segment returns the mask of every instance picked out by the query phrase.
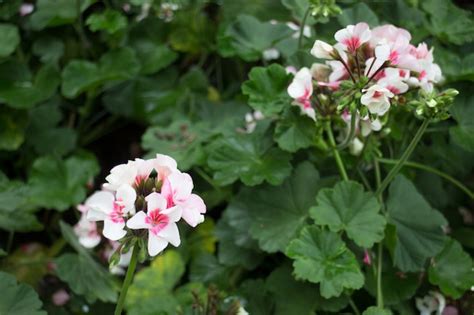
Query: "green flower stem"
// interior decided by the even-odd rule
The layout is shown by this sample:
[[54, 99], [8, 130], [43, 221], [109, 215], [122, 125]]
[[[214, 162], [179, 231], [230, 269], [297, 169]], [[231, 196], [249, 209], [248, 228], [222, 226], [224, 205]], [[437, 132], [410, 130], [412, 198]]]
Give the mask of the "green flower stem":
[[[465, 193], [472, 199], [474, 199], [474, 193], [469, 188], [464, 185], [458, 180], [448, 174], [426, 165], [419, 163], [407, 161], [404, 164], [404, 166], [423, 170], [434, 174], [450, 182], [461, 190]], [[381, 163], [387, 164], [391, 164], [393, 165], [398, 163], [400, 161], [390, 159], [378, 158], [377, 160]]]
[[298, 41], [298, 48], [301, 49], [302, 49], [303, 44], [304, 30], [308, 16], [311, 11], [311, 6], [309, 6], [306, 11], [303, 18], [302, 22], [300, 26], [300, 29]]
[[350, 129], [349, 133], [342, 143], [337, 146], [338, 150], [341, 150], [346, 148], [351, 142], [354, 138], [356, 129], [356, 112], [354, 109], [351, 113], [351, 116]]
[[349, 179], [342, 159], [337, 149], [336, 144], [333, 133], [331, 127], [330, 121], [326, 122], [325, 127], [329, 140], [332, 150], [333, 154], [337, 164], [340, 174], [344, 181], [348, 181]]
[[133, 248], [131, 259], [127, 271], [122, 287], [118, 301], [115, 310], [114, 315], [121, 315], [122, 313], [123, 308], [128, 289], [132, 281], [135, 272], [139, 250], [139, 247], [137, 243]]
[[421, 138], [424, 133], [430, 122], [430, 119], [425, 119], [412, 140], [400, 158], [395, 166], [390, 170], [389, 174], [385, 177], [383, 181], [375, 193], [376, 196], [381, 195], [385, 190], [406, 162], [411, 155]]
[[381, 241], [378, 245], [377, 272], [377, 307], [384, 309], [384, 304], [382, 286], [382, 273], [383, 253], [383, 245]]
[[361, 314], [357, 306], [354, 302], [352, 298], [350, 296], [349, 298], [349, 303], [351, 307], [356, 315], [360, 315]]
[[[377, 295], [376, 294], [377, 301], [377, 307], [383, 308], [384, 303], [383, 299], [382, 282], [382, 274], [383, 252], [383, 244], [381, 241], [378, 245], [377, 260], [376, 281]], [[374, 163], [375, 174], [376, 184], [377, 189], [379, 189], [381, 182], [381, 175], [380, 168], [378, 160], [375, 160]], [[381, 205], [383, 211], [384, 210], [383, 203], [383, 196], [378, 194], [378, 199]]]

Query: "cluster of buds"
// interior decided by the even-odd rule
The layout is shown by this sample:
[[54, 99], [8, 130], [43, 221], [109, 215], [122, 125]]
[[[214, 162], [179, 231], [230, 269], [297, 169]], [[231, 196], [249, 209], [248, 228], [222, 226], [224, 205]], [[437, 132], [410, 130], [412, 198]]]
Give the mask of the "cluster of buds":
[[178, 171], [176, 161], [169, 156], [158, 154], [156, 158], [147, 160], [138, 159], [114, 167], [106, 178], [107, 183], [103, 184], [103, 190], [96, 192], [89, 197], [84, 204], [78, 207], [83, 216], [75, 227], [75, 231], [82, 245], [90, 248], [100, 244], [101, 238], [96, 222], [103, 221], [102, 235], [109, 240], [121, 243], [117, 251], [117, 261], [120, 257], [120, 253], [125, 255], [131, 247], [137, 244], [145, 249], [145, 238], [147, 243], [146, 247], [149, 255], [154, 256], [164, 250], [170, 242], [173, 246], [180, 246], [180, 236], [176, 222], [182, 219], [189, 225], [194, 227], [203, 222], [206, 207], [202, 199], [197, 195], [192, 193], [193, 187], [193, 181], [189, 174]]
[[408, 103], [413, 107], [417, 116], [421, 118], [428, 118], [428, 117], [434, 121], [439, 121], [447, 119], [450, 117], [448, 110], [452, 104], [454, 100], [455, 96], [459, 94], [458, 90], [452, 89], [448, 89], [440, 93], [433, 92], [426, 92], [420, 89], [419, 98]]
[[407, 30], [390, 25], [379, 26], [372, 29], [365, 23], [358, 23], [337, 31], [334, 36], [337, 43], [333, 45], [317, 39], [310, 52], [314, 56], [325, 63], [314, 63], [310, 69], [305, 67], [296, 72], [293, 80], [288, 88], [288, 93], [293, 99], [293, 105], [300, 107], [302, 113], [315, 120], [319, 117], [339, 115], [347, 123], [347, 117], [352, 117], [356, 124], [350, 124], [362, 136], [367, 135], [360, 123], [364, 123], [374, 131], [382, 130], [381, 122], [386, 121], [385, 116], [393, 105], [410, 103], [410, 98], [418, 91], [422, 96], [424, 105], [414, 104], [417, 115], [437, 119], [445, 119], [448, 114], [447, 109], [456, 93], [450, 89], [438, 95], [433, 86], [442, 80], [441, 68], [433, 61], [433, 50], [424, 43], [415, 46], [410, 43], [411, 35]]

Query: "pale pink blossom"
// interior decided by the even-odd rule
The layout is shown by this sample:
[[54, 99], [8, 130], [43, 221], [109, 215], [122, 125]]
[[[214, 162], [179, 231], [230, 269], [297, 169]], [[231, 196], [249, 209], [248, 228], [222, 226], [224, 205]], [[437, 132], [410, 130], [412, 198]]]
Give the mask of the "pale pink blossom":
[[390, 107], [390, 100], [394, 95], [391, 91], [386, 88], [380, 86], [376, 84], [363, 91], [364, 93], [361, 98], [361, 103], [368, 108], [370, 113], [379, 115], [380, 116], [384, 115]]
[[148, 229], [148, 252], [150, 256], [155, 256], [161, 252], [167, 247], [169, 243], [176, 247], [180, 245], [180, 236], [176, 223], [181, 217], [182, 213], [180, 207], [176, 206], [167, 209], [167, 201], [165, 197], [158, 193], [154, 192], [146, 197], [147, 205], [147, 213], [140, 211], [127, 221], [127, 227], [131, 229]]
[[372, 263], [372, 260], [370, 254], [368, 250], [364, 250], [364, 258], [363, 260], [364, 264], [368, 265], [369, 267]]
[[80, 244], [87, 248], [93, 248], [97, 246], [101, 241], [101, 237], [98, 231], [96, 222], [89, 221], [87, 218], [87, 213], [82, 213], [81, 217], [77, 224], [75, 225], [73, 229], [78, 238]]
[[125, 221], [128, 215], [135, 212], [136, 191], [129, 185], [124, 184], [118, 188], [115, 194], [108, 191], [100, 191], [95, 193], [87, 200], [86, 204], [90, 209], [87, 214], [87, 219], [90, 221], [104, 221], [103, 235], [110, 240], [118, 240], [124, 237], [127, 233], [124, 229], [125, 225]]
[[369, 41], [371, 37], [371, 32], [367, 23], [362, 22], [355, 25], [348, 25], [347, 27], [336, 32], [334, 37], [339, 43], [343, 45], [345, 49], [351, 53], [353, 53], [360, 47], [365, 43]]
[[158, 178], [160, 181], [164, 181], [164, 180], [167, 176], [173, 172], [177, 171], [177, 162], [171, 157], [167, 155], [161, 154], [157, 154], [155, 158], [151, 160], [150, 160], [154, 170], [158, 173]]
[[[383, 77], [378, 80], [377, 84], [388, 89], [394, 94], [403, 94], [408, 90], [409, 86], [403, 81], [406, 80], [406, 76], [405, 72], [401, 71], [401, 69], [393, 68], [385, 68], [383, 73]], [[403, 74], [405, 77], [400, 76]]]
[[62, 306], [66, 304], [70, 299], [70, 295], [63, 289], [61, 289], [57, 291], [52, 295], [52, 301], [54, 305], [58, 306]]
[[121, 164], [114, 167], [106, 178], [107, 183], [103, 185], [104, 189], [108, 190], [113, 191], [117, 190], [121, 185], [131, 185], [129, 186], [138, 185], [142, 181], [148, 178], [153, 169], [153, 165], [151, 160], [134, 159], [136, 160], [130, 161], [126, 164]]
[[26, 16], [30, 14], [34, 11], [35, 6], [33, 4], [29, 3], [23, 3], [20, 7], [19, 14], [20, 12], [20, 16]]
[[161, 194], [167, 202], [167, 208], [175, 207], [175, 206], [179, 207], [182, 213], [182, 217], [190, 226], [194, 227], [203, 222], [204, 220], [204, 214], [206, 211], [206, 207], [202, 198], [195, 194], [192, 194], [193, 187], [193, 182], [191, 177], [189, 174], [176, 171], [165, 178], [161, 190]]
[[287, 90], [288, 94], [295, 100], [292, 104], [300, 107], [303, 113], [315, 120], [315, 112], [311, 104], [311, 98], [313, 91], [312, 75], [310, 70], [306, 67], [302, 67], [296, 74], [292, 82], [289, 86]]
[[335, 51], [334, 47], [329, 44], [325, 42], [320, 40], [316, 40], [310, 52], [314, 57], [322, 59], [333, 59]]

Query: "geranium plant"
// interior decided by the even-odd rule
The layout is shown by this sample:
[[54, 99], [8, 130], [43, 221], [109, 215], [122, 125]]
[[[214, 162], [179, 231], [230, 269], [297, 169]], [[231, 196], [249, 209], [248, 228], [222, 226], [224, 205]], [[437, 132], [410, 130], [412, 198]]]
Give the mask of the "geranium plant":
[[471, 315], [474, 311], [474, 202], [474, 100], [471, 86], [474, 79], [474, 21], [470, 2], [450, 0], [339, 1], [333, 0], [74, 0], [13, 0], [0, 3], [0, 292], [0, 315], [80, 314], [183, 315], [353, 314], [358, 315]]

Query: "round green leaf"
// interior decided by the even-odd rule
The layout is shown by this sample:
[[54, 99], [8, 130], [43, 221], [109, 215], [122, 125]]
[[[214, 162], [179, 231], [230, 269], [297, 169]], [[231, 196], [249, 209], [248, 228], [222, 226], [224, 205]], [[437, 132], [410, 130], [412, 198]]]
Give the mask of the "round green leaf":
[[315, 283], [320, 283], [321, 295], [326, 298], [337, 297], [346, 289], [360, 289], [364, 284], [364, 277], [361, 271], [354, 254], [348, 249], [338, 234], [328, 231], [324, 231], [315, 226], [308, 226], [303, 229], [299, 237], [290, 242], [286, 251], [286, 255], [294, 260], [293, 264], [295, 275], [299, 278]]
[[123, 16], [119, 11], [108, 9], [103, 12], [96, 12], [90, 15], [86, 20], [86, 24], [92, 32], [101, 31], [105, 31], [110, 34], [113, 34], [127, 27], [127, 20], [125, 16]]
[[366, 310], [364, 311], [362, 315], [392, 315], [392, 312], [389, 310], [384, 309], [372, 306], [373, 307], [370, 307]]
[[474, 283], [474, 275], [473, 262], [469, 254], [465, 252], [457, 241], [450, 239], [446, 241], [444, 249], [433, 259], [432, 264], [429, 269], [429, 281], [433, 284], [438, 285], [443, 293], [456, 299], [461, 297], [464, 293], [472, 287]]
[[383, 239], [386, 222], [385, 218], [379, 214], [380, 206], [376, 198], [371, 193], [365, 192], [363, 186], [356, 182], [352, 181], [338, 182], [333, 188], [322, 189], [318, 194], [316, 198], [317, 206], [310, 208], [310, 216], [315, 220], [318, 225], [328, 226], [331, 231], [337, 232], [342, 231], [346, 232], [348, 237], [361, 247], [370, 248], [375, 243]]
[[32, 287], [24, 284], [18, 284], [14, 276], [4, 272], [0, 272], [0, 292], [3, 292], [0, 296], [0, 314], [5, 315], [46, 315], [46, 312], [40, 310], [42, 306], [42, 303], [38, 296]]
[[18, 29], [15, 25], [3, 23], [0, 23], [0, 57], [6, 57], [13, 53], [20, 42], [20, 35]]

